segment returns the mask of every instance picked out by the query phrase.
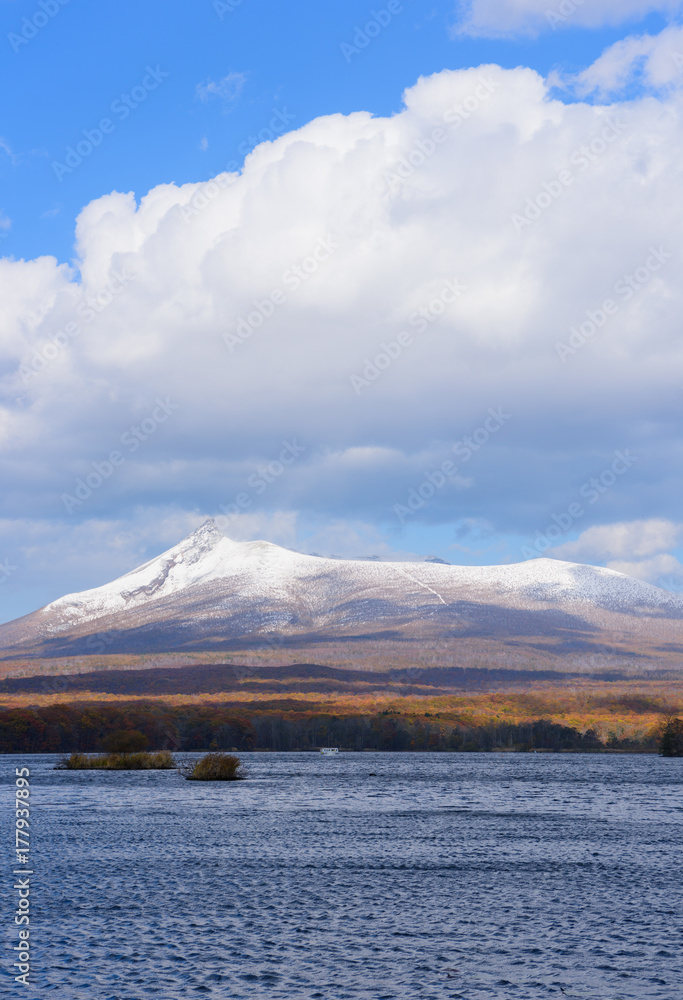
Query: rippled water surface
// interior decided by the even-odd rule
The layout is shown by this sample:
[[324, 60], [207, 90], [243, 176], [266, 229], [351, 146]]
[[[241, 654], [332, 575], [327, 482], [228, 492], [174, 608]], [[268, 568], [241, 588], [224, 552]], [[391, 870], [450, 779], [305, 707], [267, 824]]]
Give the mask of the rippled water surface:
[[[9, 849], [13, 815], [8, 795], [16, 766], [30, 765], [32, 787], [34, 989], [16, 986], [6, 958], [0, 988], [6, 996], [132, 1000], [196, 997], [262, 1000], [285, 998], [440, 1000], [446, 998], [517, 1000], [569, 996], [615, 1000], [675, 1000], [683, 994], [681, 951], [683, 760], [621, 755], [345, 753], [326, 758], [315, 754], [241, 754], [250, 771], [247, 782], [218, 784], [187, 782], [174, 772], [54, 772], [54, 755], [3, 757], [3, 832]], [[11, 917], [5, 921], [5, 945], [15, 944]]]

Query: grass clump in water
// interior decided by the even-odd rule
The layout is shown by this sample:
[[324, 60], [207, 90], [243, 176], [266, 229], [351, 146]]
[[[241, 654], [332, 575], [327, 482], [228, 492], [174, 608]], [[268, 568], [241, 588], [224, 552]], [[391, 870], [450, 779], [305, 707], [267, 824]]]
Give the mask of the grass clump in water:
[[57, 769], [76, 770], [134, 770], [175, 769], [177, 765], [172, 755], [168, 750], [153, 752], [109, 753], [92, 755], [76, 752], [67, 757], [62, 758], [57, 765]]
[[180, 766], [185, 779], [199, 781], [228, 781], [241, 780], [246, 776], [239, 758], [229, 754], [216, 752], [207, 754], [198, 761], [189, 762]]

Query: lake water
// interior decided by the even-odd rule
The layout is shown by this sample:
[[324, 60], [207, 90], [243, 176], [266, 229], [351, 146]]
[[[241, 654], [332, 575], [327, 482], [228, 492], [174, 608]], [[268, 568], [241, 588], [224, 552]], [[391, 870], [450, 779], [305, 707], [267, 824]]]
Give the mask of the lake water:
[[[3, 756], [3, 829], [7, 873], [13, 867], [13, 803], [8, 799], [15, 766], [30, 766], [32, 790], [33, 881], [31, 930], [34, 988], [14, 984], [9, 956], [16, 941], [12, 915], [5, 916], [1, 995], [75, 1000], [177, 1000], [191, 997], [261, 1000], [286, 998], [404, 1000], [522, 1000], [569, 996], [615, 1000], [674, 999], [683, 994], [681, 923], [682, 883], [683, 760], [621, 755], [344, 753], [334, 757], [300, 753], [240, 754], [250, 770], [247, 782], [214, 784], [187, 782], [175, 772], [54, 772], [54, 755]], [[8, 873], [4, 898], [16, 906]]]

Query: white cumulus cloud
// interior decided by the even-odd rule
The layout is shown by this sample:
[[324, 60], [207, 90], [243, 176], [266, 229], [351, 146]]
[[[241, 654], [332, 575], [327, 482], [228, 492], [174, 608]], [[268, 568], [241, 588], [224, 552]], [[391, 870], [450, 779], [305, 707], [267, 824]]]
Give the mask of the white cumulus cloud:
[[[371, 525], [400, 530], [394, 510], [421, 489], [431, 495], [407, 515], [407, 524], [486, 522], [497, 535], [531, 536], [576, 499], [583, 483], [611, 468], [616, 450], [632, 449], [638, 460], [585, 506], [583, 524], [635, 521], [644, 508], [654, 517], [675, 521], [681, 493], [681, 295], [683, 119], [679, 89], [622, 104], [596, 106], [553, 98], [544, 79], [530, 69], [487, 66], [424, 77], [405, 92], [402, 112], [386, 119], [363, 112], [319, 118], [253, 150], [240, 172], [180, 186], [166, 183], [142, 194], [111, 192], [85, 206], [76, 224], [78, 269], [45, 256], [31, 261], [0, 260], [0, 466], [3, 518], [52, 524], [56, 538], [79, 522], [118, 523], [134, 510], [164, 511], [171, 521], [237, 504], [255, 531], [279, 510], [297, 515], [278, 530], [294, 545], [334, 524]], [[121, 564], [108, 556], [97, 563], [103, 579]]]
[[632, 522], [593, 526], [582, 532], [578, 539], [555, 549], [554, 554], [561, 558], [579, 561], [600, 559], [629, 559], [649, 557], [676, 546], [683, 535], [683, 526], [663, 519], [644, 519]]
[[620, 560], [611, 561], [606, 564], [608, 568], [645, 581], [653, 584], [663, 586], [667, 585], [679, 588], [683, 583], [683, 564], [673, 555], [663, 553], [650, 558], [636, 561]]
[[683, 525], [663, 519], [644, 519], [632, 522], [590, 526], [576, 540], [554, 548], [551, 554], [558, 558], [581, 562], [601, 562], [609, 568], [652, 583], [659, 583], [668, 579], [683, 584], [683, 567], [677, 558], [670, 551], [678, 546], [683, 536]]

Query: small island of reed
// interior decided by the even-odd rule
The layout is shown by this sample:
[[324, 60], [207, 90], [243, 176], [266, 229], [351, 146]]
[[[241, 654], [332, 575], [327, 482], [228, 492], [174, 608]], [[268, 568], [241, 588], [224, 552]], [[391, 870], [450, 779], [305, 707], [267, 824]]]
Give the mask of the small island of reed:
[[87, 754], [76, 752], [67, 757], [62, 758], [56, 765], [56, 769], [70, 770], [132, 770], [175, 769], [177, 765], [171, 753], [166, 750], [154, 752], [128, 752], [93, 754]]
[[180, 766], [181, 772], [187, 780], [202, 781], [228, 781], [243, 780], [246, 776], [240, 758], [229, 754], [216, 752], [207, 754], [199, 760], [185, 763]]

